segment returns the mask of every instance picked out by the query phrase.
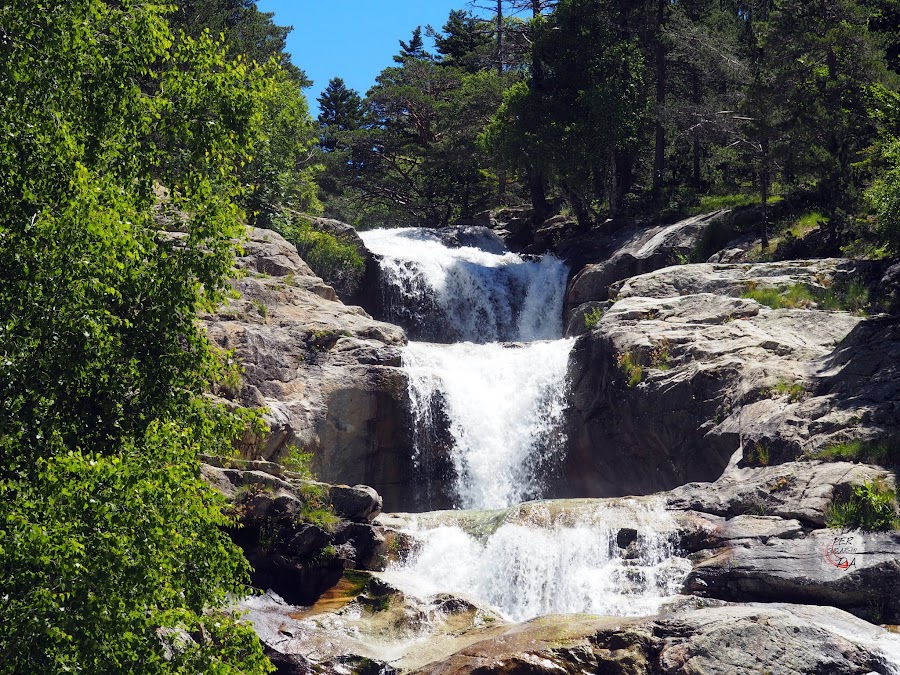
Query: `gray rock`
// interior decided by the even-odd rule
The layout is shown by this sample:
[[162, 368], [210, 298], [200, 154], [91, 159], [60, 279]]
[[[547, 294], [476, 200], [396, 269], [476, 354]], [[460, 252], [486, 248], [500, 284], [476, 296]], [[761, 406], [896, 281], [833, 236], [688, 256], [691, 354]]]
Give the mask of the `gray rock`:
[[330, 501], [336, 513], [341, 517], [354, 522], [371, 522], [381, 513], [382, 503], [382, 497], [372, 488], [365, 485], [358, 485], [351, 487], [343, 485], [336, 485], [330, 487]]
[[[772, 310], [751, 300], [707, 294], [661, 298], [630, 297], [616, 302], [602, 317], [596, 329], [578, 338], [570, 359], [571, 402], [567, 426], [569, 445], [559, 496], [647, 494], [696, 481], [712, 481], [720, 477], [735, 451], [743, 445], [748, 454], [759, 444], [765, 455], [761, 460], [775, 463], [790, 460], [829, 442], [838, 430], [860, 423], [852, 400], [836, 408], [834, 395], [812, 396], [824, 361], [860, 320], [847, 314], [806, 310]], [[801, 395], [792, 397], [789, 392], [796, 385]]]
[[569, 450], [563, 478], [553, 496], [647, 494], [695, 481], [711, 482], [721, 476], [734, 452], [741, 449], [740, 465], [773, 465], [809, 456], [836, 443], [896, 436], [900, 431], [900, 324], [896, 317], [880, 316], [864, 320], [848, 313], [807, 309], [771, 309], [750, 299], [734, 297], [749, 280], [761, 287], [777, 279], [778, 284], [851, 279], [857, 264], [832, 260], [754, 265], [688, 265], [665, 269], [629, 280], [621, 286], [623, 297], [605, 311], [596, 328], [578, 339], [570, 361], [571, 403], [568, 427]]
[[836, 494], [846, 492], [849, 486], [875, 480], [882, 480], [888, 485], [893, 485], [893, 478], [888, 471], [875, 467], [844, 462], [791, 462], [767, 467], [731, 467], [718, 479], [711, 483], [693, 483], [678, 487], [665, 495], [669, 509], [692, 510], [732, 518], [743, 515], [764, 515], [799, 521], [807, 526], [820, 527], [825, 524], [825, 512]]
[[570, 285], [566, 301], [566, 318], [571, 310], [586, 302], [609, 299], [609, 287], [618, 281], [677, 263], [679, 256], [687, 256], [706, 229], [728, 211], [718, 211], [713, 213], [690, 218], [671, 225], [647, 229], [641, 228], [625, 231], [619, 235], [613, 246], [614, 251], [608, 259], [588, 266], [576, 274]]
[[240, 296], [212, 315], [202, 316], [209, 338], [221, 348], [233, 350], [244, 371], [239, 387], [220, 385], [216, 393], [238, 405], [264, 407], [271, 432], [263, 439], [247, 438], [242, 448], [243, 455], [276, 462], [296, 445], [314, 454], [313, 468], [323, 480], [334, 483], [366, 483], [382, 490], [388, 502], [397, 505], [411, 489], [412, 467], [406, 432], [409, 413], [405, 376], [399, 367], [399, 348], [407, 340], [399, 327], [373, 320], [362, 308], [342, 305], [330, 287], [312, 273], [290, 244], [273, 231], [251, 229], [238, 265], [246, 274], [232, 283]]
[[357, 569], [375, 571], [383, 571], [386, 565], [388, 550], [386, 539], [379, 529], [368, 524], [356, 523], [349, 523], [336, 532], [335, 540], [339, 545], [348, 543], [352, 546], [354, 566]]
[[832, 673], [836, 675], [858, 675], [862, 673], [892, 673], [900, 653], [900, 639], [837, 609], [823, 607], [809, 608], [780, 604], [776, 605], [731, 605], [690, 610], [656, 617], [638, 618], [544, 617], [514, 626], [414, 672], [418, 675], [507, 675], [522, 673], [537, 675], [563, 675], [569, 673], [612, 673], [624, 675], [757, 675], [762, 672], [774, 675], [805, 675], [809, 673]]
[[726, 546], [697, 554], [695, 567], [685, 582], [685, 590], [692, 593], [731, 601], [781, 601], [834, 606], [876, 623], [900, 623], [900, 597], [896, 592], [900, 585], [900, 533], [877, 533], [826, 529], [790, 537], [742, 537], [740, 531], [728, 532], [729, 540]]
[[825, 259], [747, 264], [714, 264], [708, 263], [671, 266], [612, 284], [610, 291], [618, 299], [633, 297], [665, 298], [691, 294], [708, 293], [739, 298], [750, 287], [761, 289], [775, 288], [782, 289], [797, 284], [823, 289], [838, 280], [852, 276], [855, 272], [856, 262], [844, 259]]

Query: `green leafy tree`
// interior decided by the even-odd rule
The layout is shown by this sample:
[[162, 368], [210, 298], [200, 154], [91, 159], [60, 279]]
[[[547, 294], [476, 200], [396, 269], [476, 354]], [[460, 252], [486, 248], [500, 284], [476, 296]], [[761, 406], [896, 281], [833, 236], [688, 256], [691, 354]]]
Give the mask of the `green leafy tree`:
[[198, 452], [227, 452], [246, 421], [207, 402], [201, 394], [222, 368], [196, 322], [196, 312], [221, 302], [241, 226], [239, 170], [263, 132], [263, 118], [274, 75], [240, 58], [226, 58], [226, 51], [206, 35], [176, 40], [168, 28], [165, 5], [140, 0], [51, 2], [47, 0], [17, 0], [0, 8], [0, 98], [0, 316], [0, 673], [264, 673], [270, 668], [252, 631], [224, 609], [230, 596], [243, 593], [248, 564], [219, 527], [227, 522], [220, 498], [199, 480]]
[[255, 139], [252, 158], [240, 169], [240, 177], [248, 188], [240, 200], [254, 226], [268, 228], [280, 212], [287, 210], [316, 214], [321, 212], [322, 206], [318, 198], [316, 178], [323, 168], [317, 153], [318, 130], [309, 112], [307, 102], [299, 84], [271, 62], [266, 69], [268, 76], [260, 92], [260, 99], [264, 106], [261, 132]]
[[493, 67], [494, 52], [493, 45], [493, 28], [489, 22], [479, 18], [464, 10], [452, 10], [440, 33], [429, 28], [429, 34], [434, 36], [435, 48], [442, 64], [457, 67], [469, 73], [473, 73]]
[[181, 0], [169, 20], [174, 34], [181, 30], [191, 37], [199, 37], [206, 30], [214, 37], [223, 36], [231, 58], [239, 57], [265, 64], [274, 58], [280, 67], [303, 88], [312, 86], [312, 82], [301, 69], [292, 63], [286, 50], [286, 40], [293, 27], [279, 26], [273, 22], [274, 13], [258, 11], [255, 0]]
[[418, 59], [427, 58], [428, 54], [424, 48], [424, 43], [421, 26], [417, 26], [413, 31], [410, 41], [406, 42], [400, 39], [401, 52], [393, 57], [394, 63], [403, 64], [409, 59]]
[[895, 138], [884, 143], [879, 152], [879, 157], [881, 169], [872, 185], [866, 192], [866, 196], [874, 209], [877, 217], [877, 233], [889, 252], [896, 254], [900, 252], [900, 139]]
[[348, 198], [362, 211], [380, 221], [411, 222], [441, 225], [460, 217], [467, 217], [489, 205], [494, 188], [485, 167], [489, 165], [489, 158], [476, 144], [477, 137], [501, 99], [504, 84], [495, 73], [483, 71], [470, 76], [459, 69], [443, 66], [427, 58], [406, 59], [402, 66], [384, 69], [367, 96], [365, 126], [342, 137], [348, 148], [349, 160], [343, 166]]

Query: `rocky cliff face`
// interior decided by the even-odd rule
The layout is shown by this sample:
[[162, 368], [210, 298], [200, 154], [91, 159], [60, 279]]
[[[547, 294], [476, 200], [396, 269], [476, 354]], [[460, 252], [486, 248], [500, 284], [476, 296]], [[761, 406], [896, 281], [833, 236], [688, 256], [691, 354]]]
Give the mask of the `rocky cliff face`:
[[405, 377], [400, 368], [400, 348], [406, 341], [402, 328], [374, 320], [360, 308], [341, 304], [332, 288], [323, 283], [298, 256], [295, 248], [276, 233], [252, 228], [237, 266], [244, 275], [232, 283], [238, 296], [215, 314], [203, 317], [209, 337], [221, 348], [235, 351], [235, 360], [243, 366], [242, 382], [220, 388], [220, 394], [243, 406], [266, 406], [271, 432], [254, 452], [261, 459], [278, 459], [293, 445], [314, 453], [314, 468], [323, 481], [373, 484], [389, 503], [409, 489], [412, 469], [409, 449], [405, 444], [409, 413]]
[[577, 340], [570, 366], [572, 389], [569, 429], [570, 446], [566, 488], [577, 494], [645, 494], [700, 480], [718, 479], [737, 450], [742, 464], [776, 464], [810, 455], [836, 442], [895, 435], [900, 424], [894, 412], [900, 397], [897, 360], [900, 350], [898, 322], [888, 317], [864, 319], [846, 312], [810, 308], [774, 309], [738, 296], [748, 288], [785, 287], [795, 284], [829, 286], [853, 272], [851, 261], [830, 260], [750, 265], [683, 265], [626, 280], [618, 286], [617, 299], [589, 332]]

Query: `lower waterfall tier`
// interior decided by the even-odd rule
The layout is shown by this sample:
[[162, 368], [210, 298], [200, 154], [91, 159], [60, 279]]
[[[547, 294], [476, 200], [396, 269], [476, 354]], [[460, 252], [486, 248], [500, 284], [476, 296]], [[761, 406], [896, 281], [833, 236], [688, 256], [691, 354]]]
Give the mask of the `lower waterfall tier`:
[[618, 504], [569, 509], [559, 506], [565, 502], [530, 503], [506, 512], [442, 512], [414, 517], [402, 531], [410, 540], [411, 554], [382, 575], [385, 580], [409, 595], [424, 598], [442, 593], [458, 594], [495, 607], [511, 620], [522, 621], [547, 614], [648, 615], [658, 612], [662, 603], [678, 593], [691, 566], [687, 559], [676, 554], [673, 519], [655, 501], [621, 500]]
[[[410, 396], [415, 423], [415, 460], [423, 475], [429, 477], [435, 475], [429, 464], [442, 461], [450, 465], [455, 505], [464, 508], [504, 508], [528, 499], [541, 498], [544, 494], [545, 483], [560, 462], [564, 448], [562, 426], [566, 395], [566, 375], [572, 339], [542, 342], [440, 345], [428, 343], [411, 343], [403, 352], [403, 366], [408, 376]], [[430, 486], [424, 485], [419, 488], [427, 494]]]

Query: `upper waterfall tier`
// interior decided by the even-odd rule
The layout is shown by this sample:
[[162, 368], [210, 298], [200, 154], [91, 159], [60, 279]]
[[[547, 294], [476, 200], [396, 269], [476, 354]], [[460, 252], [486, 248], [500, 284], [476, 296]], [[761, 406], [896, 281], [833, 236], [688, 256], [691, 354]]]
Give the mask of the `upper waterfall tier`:
[[563, 262], [552, 256], [535, 259], [525, 259], [506, 250], [496, 238], [469, 231], [449, 242], [434, 230], [414, 228], [360, 232], [363, 242], [381, 261], [381, 282], [385, 319], [403, 326], [412, 339], [445, 343], [464, 341], [480, 343], [554, 339], [562, 335], [562, 307], [568, 270]]

